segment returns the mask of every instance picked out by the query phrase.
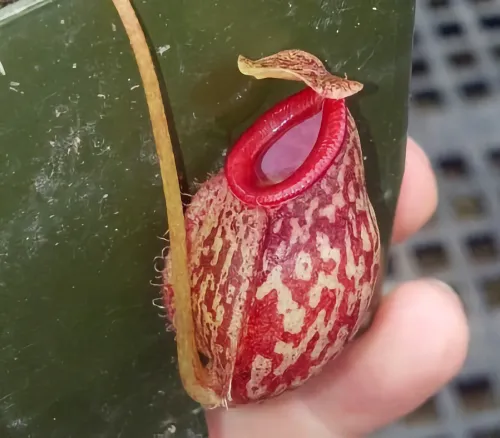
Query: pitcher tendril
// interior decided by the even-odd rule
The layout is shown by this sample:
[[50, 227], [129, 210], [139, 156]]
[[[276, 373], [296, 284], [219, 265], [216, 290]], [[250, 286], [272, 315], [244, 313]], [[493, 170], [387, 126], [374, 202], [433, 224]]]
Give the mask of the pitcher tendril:
[[123, 24], [133, 50], [143, 84], [159, 160], [169, 226], [171, 246], [170, 252], [172, 268], [171, 277], [172, 286], [178, 311], [175, 317], [179, 370], [182, 382], [188, 394], [199, 403], [206, 406], [218, 406], [222, 404], [221, 398], [211, 389], [210, 377], [207, 371], [203, 366], [197, 353], [191, 303], [191, 290], [187, 259], [186, 234], [182, 201], [174, 155], [158, 79], [147, 42], [130, 0], [112, 0]]

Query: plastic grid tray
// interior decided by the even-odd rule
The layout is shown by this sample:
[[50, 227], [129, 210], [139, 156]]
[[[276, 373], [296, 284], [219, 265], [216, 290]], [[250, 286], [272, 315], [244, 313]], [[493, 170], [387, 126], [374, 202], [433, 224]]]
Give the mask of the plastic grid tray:
[[398, 282], [429, 274], [451, 284], [463, 301], [469, 318], [472, 333], [471, 346], [466, 364], [460, 375], [449, 385], [409, 416], [375, 435], [390, 437], [441, 438], [461, 437], [474, 438], [495, 438], [500, 436], [500, 122], [500, 0], [417, 0], [417, 6], [410, 120], [410, 134], [422, 144], [431, 158], [438, 177], [440, 201], [435, 217], [423, 230], [406, 243], [392, 249], [386, 289], [390, 289]]
[[426, 227], [408, 242], [392, 249], [387, 290], [397, 282], [424, 276], [432, 276], [442, 279], [453, 287], [462, 299], [468, 316], [471, 330], [471, 344], [465, 367], [456, 379], [408, 417], [379, 432], [376, 436], [397, 437], [442, 438], [460, 437], [475, 438], [500, 438], [500, 0], [417, 0], [410, 123], [409, 133], [426, 149], [438, 177], [440, 202], [435, 216]]

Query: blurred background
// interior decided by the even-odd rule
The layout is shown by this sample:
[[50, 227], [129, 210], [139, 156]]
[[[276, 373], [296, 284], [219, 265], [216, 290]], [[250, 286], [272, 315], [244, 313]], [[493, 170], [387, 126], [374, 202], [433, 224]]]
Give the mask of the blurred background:
[[[392, 249], [387, 291], [399, 282], [423, 276], [435, 276], [450, 284], [462, 300], [469, 318], [472, 336], [469, 355], [465, 367], [457, 378], [415, 412], [376, 434], [381, 437], [448, 438], [500, 438], [500, 121], [500, 0], [416, 0], [417, 4], [409, 132], [426, 150], [435, 168], [439, 184], [440, 202], [436, 215], [426, 227], [410, 241]], [[0, 0], [0, 7], [13, 0]]]
[[439, 181], [440, 201], [435, 217], [415, 238], [403, 245], [393, 248], [387, 289], [397, 282], [422, 276], [435, 276], [450, 284], [463, 301], [469, 318], [472, 335], [469, 357], [460, 376], [413, 414], [377, 435], [396, 437], [439, 438], [465, 437], [472, 438], [500, 438], [500, 253], [500, 77], [500, 0], [417, 0], [417, 6], [410, 120], [410, 134], [424, 147], [432, 161]]

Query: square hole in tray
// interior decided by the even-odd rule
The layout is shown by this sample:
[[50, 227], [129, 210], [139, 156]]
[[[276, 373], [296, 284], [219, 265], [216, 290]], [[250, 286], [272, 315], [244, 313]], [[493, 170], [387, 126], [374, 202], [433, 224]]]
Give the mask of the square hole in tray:
[[477, 5], [488, 4], [493, 2], [497, 0], [469, 0], [470, 3]]
[[420, 36], [418, 32], [418, 31], [415, 30], [413, 36], [413, 44], [414, 46], [418, 46], [420, 42]]
[[500, 14], [489, 14], [481, 17], [480, 20], [482, 26], [485, 30], [492, 31], [500, 31]]
[[431, 243], [415, 245], [414, 252], [418, 267], [423, 273], [436, 272], [448, 268], [449, 264], [449, 260], [448, 255], [443, 244], [436, 242]]
[[428, 0], [428, 6], [433, 9], [441, 9], [448, 8], [450, 5], [450, 0]]
[[494, 427], [494, 428], [475, 431], [472, 432], [469, 436], [472, 438], [500, 438], [500, 428]]
[[483, 291], [487, 306], [491, 308], [500, 308], [500, 273], [499, 275], [487, 278], [482, 281], [482, 291]]
[[495, 398], [491, 382], [488, 376], [484, 375], [478, 375], [473, 377], [457, 379], [456, 384], [456, 389], [463, 407], [469, 412], [478, 412], [488, 410], [495, 408], [497, 404]]
[[429, 65], [428, 63], [425, 59], [419, 58], [412, 60], [412, 76], [417, 77], [423, 76], [429, 73]]
[[493, 46], [491, 49], [492, 56], [497, 60], [500, 61], [500, 44]]
[[447, 39], [462, 36], [464, 33], [464, 27], [459, 23], [455, 21], [451, 21], [449, 22], [443, 22], [438, 25], [437, 30], [440, 36]]
[[481, 234], [475, 235], [467, 238], [466, 243], [467, 248], [470, 258], [477, 262], [489, 262], [495, 260], [498, 256], [498, 251], [497, 244], [493, 235], [485, 233]]
[[482, 99], [490, 95], [490, 86], [486, 81], [482, 80], [477, 80], [464, 83], [460, 86], [460, 91], [463, 97], [467, 100], [475, 100]]
[[437, 422], [439, 418], [436, 406], [435, 398], [428, 399], [426, 402], [404, 418], [404, 422], [410, 425], [420, 425]]
[[457, 196], [452, 200], [452, 204], [455, 215], [458, 219], [462, 220], [475, 219], [479, 219], [485, 215], [484, 201], [480, 196], [474, 195], [460, 195], [462, 196]]
[[464, 159], [461, 155], [457, 154], [451, 154], [442, 157], [438, 162], [438, 166], [442, 174], [447, 178], [462, 178], [468, 175], [468, 168], [466, 163]]
[[448, 55], [448, 60], [451, 65], [456, 68], [462, 68], [471, 67], [475, 65], [477, 61], [475, 55], [471, 51], [465, 50], [454, 52]]
[[499, 172], [500, 172], [500, 147], [496, 148], [493, 148], [489, 150], [487, 158], [490, 164], [493, 168]]
[[433, 88], [427, 88], [422, 90], [414, 91], [411, 97], [412, 102], [415, 106], [423, 108], [440, 107], [444, 102], [443, 96], [437, 89]]

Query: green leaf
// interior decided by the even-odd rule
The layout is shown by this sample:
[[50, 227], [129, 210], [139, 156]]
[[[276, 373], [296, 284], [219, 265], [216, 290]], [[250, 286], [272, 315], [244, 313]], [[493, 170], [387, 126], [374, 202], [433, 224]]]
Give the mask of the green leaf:
[[[205, 429], [201, 413], [181, 388], [176, 366], [174, 335], [165, 331], [165, 322], [151, 303], [160, 290], [148, 283], [154, 279], [153, 261], [166, 243], [157, 238], [165, 232], [165, 217], [160, 176], [146, 104], [137, 67], [130, 46], [111, 1], [66, 0], [49, 2], [0, 26], [0, 204], [0, 435], [7, 437], [142, 437], [167, 436], [169, 424], [176, 423], [176, 437], [191, 437]], [[182, 154], [184, 182], [194, 190], [193, 180], [202, 181], [221, 166], [226, 149], [264, 110], [303, 86], [286, 81], [257, 81], [238, 72], [237, 61], [239, 53], [254, 59], [288, 48], [300, 48], [316, 55], [333, 71], [365, 84], [362, 92], [348, 100], [359, 127], [366, 159], [368, 185], [386, 247], [403, 169], [413, 21], [413, 2], [356, 0], [222, 1], [187, 0], [175, 2], [151, 0], [135, 4], [157, 55], [159, 70], [168, 90], [168, 100]], [[1, 9], [5, 15], [13, 5]]]

